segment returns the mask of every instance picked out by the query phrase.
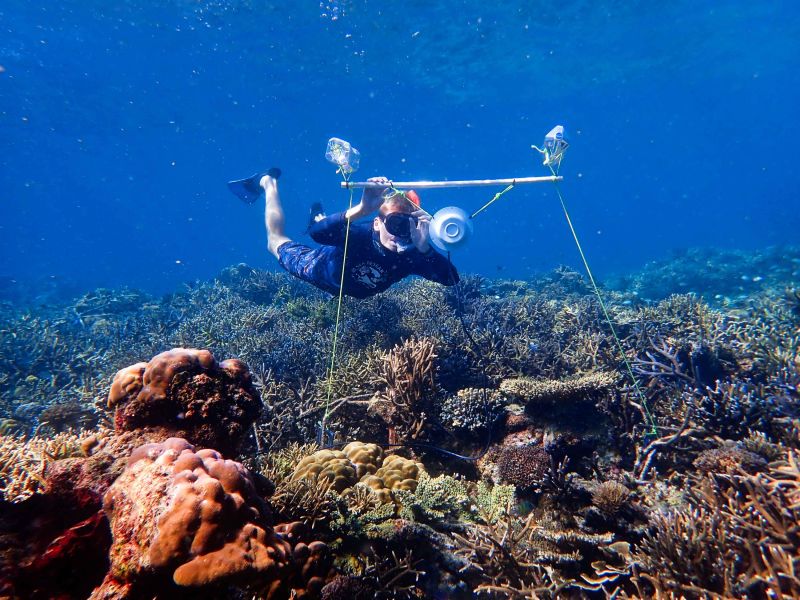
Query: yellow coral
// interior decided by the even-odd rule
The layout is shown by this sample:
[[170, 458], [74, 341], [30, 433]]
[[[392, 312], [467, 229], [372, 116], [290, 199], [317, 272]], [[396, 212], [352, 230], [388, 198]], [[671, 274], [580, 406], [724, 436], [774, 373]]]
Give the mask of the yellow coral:
[[384, 457], [382, 448], [376, 444], [354, 441], [346, 445], [342, 451], [352, 462], [356, 467], [356, 474], [359, 480], [363, 479], [367, 475], [375, 473], [382, 463]]
[[358, 481], [356, 465], [352, 462], [344, 452], [333, 450], [323, 449], [305, 458], [298, 464], [292, 477], [293, 480], [302, 479], [318, 480], [323, 479], [329, 481], [333, 489], [340, 493], [353, 485]]
[[326, 449], [318, 451], [302, 460], [295, 469], [291, 479], [328, 480], [331, 484], [331, 488], [341, 494], [359, 482], [373, 490], [383, 502], [393, 502], [392, 490], [414, 491], [417, 487], [418, 479], [424, 468], [421, 463], [395, 455], [383, 457], [383, 451], [378, 445], [359, 442], [351, 442], [340, 451]]
[[374, 475], [383, 481], [386, 488], [391, 489], [400, 489], [409, 491], [413, 491], [416, 489], [420, 472], [424, 470], [421, 464], [409, 459], [396, 455], [385, 457], [383, 465]]

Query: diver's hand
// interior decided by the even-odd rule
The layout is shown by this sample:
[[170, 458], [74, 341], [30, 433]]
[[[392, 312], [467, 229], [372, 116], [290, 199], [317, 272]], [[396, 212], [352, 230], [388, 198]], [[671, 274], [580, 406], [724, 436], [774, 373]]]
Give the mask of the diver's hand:
[[431, 249], [429, 241], [430, 216], [425, 211], [419, 210], [412, 213], [417, 220], [416, 227], [412, 227], [410, 231], [411, 241], [420, 253], [427, 253]]
[[368, 188], [364, 188], [361, 200], [361, 205], [366, 212], [371, 212], [377, 210], [383, 202], [383, 194], [385, 190], [391, 187], [391, 182], [385, 177], [380, 176], [370, 178], [366, 181], [382, 184], [381, 187]]
[[364, 189], [360, 203], [347, 211], [345, 216], [349, 219], [355, 219], [366, 216], [375, 211], [380, 207], [383, 202], [383, 192], [391, 187], [391, 181], [384, 177], [372, 177], [366, 181], [380, 183], [381, 187], [367, 188]]

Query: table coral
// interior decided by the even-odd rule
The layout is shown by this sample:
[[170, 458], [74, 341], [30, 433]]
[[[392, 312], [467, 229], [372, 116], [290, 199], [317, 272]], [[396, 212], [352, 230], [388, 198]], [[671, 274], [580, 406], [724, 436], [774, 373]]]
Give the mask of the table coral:
[[545, 403], [572, 402], [590, 399], [608, 390], [613, 384], [615, 380], [614, 376], [600, 372], [583, 374], [578, 377], [566, 380], [536, 380], [528, 378], [507, 379], [501, 382], [500, 391], [529, 405], [535, 405]]
[[184, 439], [172, 438], [160, 444], [147, 444], [134, 451], [125, 472], [116, 480], [105, 496], [104, 509], [110, 522], [114, 541], [110, 553], [111, 567], [105, 582], [94, 594], [95, 599], [104, 597], [106, 589], [121, 587], [131, 596], [144, 592], [148, 585], [169, 585], [169, 579], [182, 586], [204, 586], [213, 584], [258, 583], [270, 584], [284, 580], [291, 570], [293, 547], [269, 526], [270, 509], [257, 493], [251, 475], [238, 463], [224, 459], [214, 450], [197, 450]]
[[114, 379], [108, 399], [108, 406], [115, 409], [114, 421], [117, 432], [128, 431], [149, 427], [164, 428], [168, 435], [183, 437], [203, 446], [215, 448], [224, 453], [235, 452], [243, 436], [258, 416], [261, 409], [260, 397], [253, 385], [247, 367], [240, 361], [233, 359], [218, 363], [208, 350], [176, 348], [157, 355], [148, 363], [138, 363], [119, 371]]

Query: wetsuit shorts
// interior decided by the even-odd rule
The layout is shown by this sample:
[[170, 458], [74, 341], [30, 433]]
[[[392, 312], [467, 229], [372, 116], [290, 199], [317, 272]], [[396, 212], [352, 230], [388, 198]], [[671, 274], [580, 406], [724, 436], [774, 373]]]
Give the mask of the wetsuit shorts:
[[279, 264], [290, 274], [313, 285], [331, 293], [338, 293], [338, 289], [329, 289], [330, 285], [325, 285], [324, 276], [322, 272], [326, 270], [327, 265], [330, 261], [329, 253], [323, 250], [327, 247], [314, 248], [292, 241], [284, 242], [278, 249]]

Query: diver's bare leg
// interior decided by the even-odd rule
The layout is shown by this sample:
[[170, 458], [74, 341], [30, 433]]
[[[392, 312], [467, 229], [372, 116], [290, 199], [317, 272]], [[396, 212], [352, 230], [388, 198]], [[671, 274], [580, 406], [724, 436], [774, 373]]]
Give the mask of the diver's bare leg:
[[284, 215], [280, 201], [277, 185], [277, 180], [268, 175], [261, 178], [260, 183], [261, 187], [265, 190], [265, 224], [267, 233], [268, 249], [277, 258], [279, 258], [278, 249], [284, 242], [291, 241], [284, 233], [285, 222]]

